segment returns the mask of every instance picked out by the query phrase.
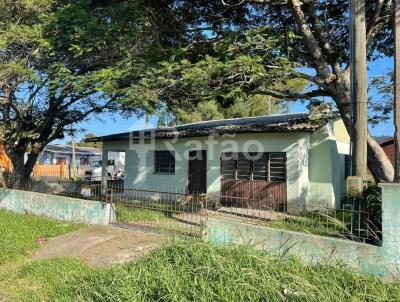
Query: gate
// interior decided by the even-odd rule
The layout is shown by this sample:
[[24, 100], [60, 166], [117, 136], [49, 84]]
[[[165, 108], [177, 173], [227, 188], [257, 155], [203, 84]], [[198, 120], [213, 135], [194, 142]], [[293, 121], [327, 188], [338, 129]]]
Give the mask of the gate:
[[207, 199], [206, 195], [181, 193], [131, 188], [126, 188], [122, 185], [109, 185], [107, 196], [108, 202], [112, 203], [115, 213], [113, 224], [124, 227], [130, 227], [143, 228], [175, 235], [193, 236], [194, 237], [203, 236], [205, 230], [207, 214], [206, 203], [207, 205]]

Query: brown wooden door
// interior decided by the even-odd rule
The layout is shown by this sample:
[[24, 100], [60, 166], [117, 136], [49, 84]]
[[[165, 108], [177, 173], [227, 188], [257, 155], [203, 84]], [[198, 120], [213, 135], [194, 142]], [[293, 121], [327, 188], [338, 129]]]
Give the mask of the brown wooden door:
[[190, 194], [201, 193], [206, 193], [207, 191], [207, 154], [206, 150], [197, 150], [189, 152], [189, 160], [188, 183], [188, 191]]

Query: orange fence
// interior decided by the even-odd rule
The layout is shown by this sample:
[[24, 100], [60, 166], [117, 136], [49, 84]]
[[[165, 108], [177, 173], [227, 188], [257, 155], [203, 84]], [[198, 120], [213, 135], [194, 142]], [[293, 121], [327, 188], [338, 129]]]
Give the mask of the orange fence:
[[[74, 167], [72, 166], [67, 165], [63, 164], [59, 165], [44, 165], [36, 164], [33, 169], [32, 176], [46, 176], [61, 177], [65, 178], [74, 177]], [[77, 166], [76, 167], [76, 177], [82, 177], [86, 174], [84, 172], [89, 169], [90, 169], [90, 165], [79, 165]]]
[[11, 172], [12, 170], [12, 163], [8, 156], [6, 154], [4, 150], [4, 146], [2, 141], [0, 141], [0, 168], [1, 166], [4, 170], [4, 172]]
[[57, 165], [44, 165], [36, 164], [33, 169], [32, 175], [35, 176], [46, 176], [63, 177], [67, 177], [69, 173], [68, 168], [65, 164]]

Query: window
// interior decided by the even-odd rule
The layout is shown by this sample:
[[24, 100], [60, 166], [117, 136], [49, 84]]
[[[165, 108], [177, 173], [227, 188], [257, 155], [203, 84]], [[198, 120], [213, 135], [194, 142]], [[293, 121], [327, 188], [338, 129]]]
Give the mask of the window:
[[78, 164], [83, 165], [88, 165], [89, 163], [89, 159], [86, 157], [81, 157], [80, 159], [80, 163]]
[[260, 154], [256, 154], [256, 155], [253, 160], [253, 180], [268, 180], [268, 154], [266, 153], [262, 153]]
[[223, 179], [248, 180], [260, 180], [274, 182], [282, 182], [286, 181], [286, 153], [223, 153], [221, 156], [221, 174]]
[[236, 156], [232, 153], [222, 153], [221, 156], [221, 170], [222, 178], [227, 179], [236, 179]]
[[56, 160], [56, 165], [65, 165], [66, 163], [66, 158], [64, 157], [57, 157]]
[[269, 180], [272, 182], [282, 182], [286, 181], [286, 155], [283, 153], [270, 153], [269, 156]]
[[154, 165], [154, 169], [155, 173], [159, 173], [174, 174], [175, 172], [175, 158], [174, 151], [155, 151]]

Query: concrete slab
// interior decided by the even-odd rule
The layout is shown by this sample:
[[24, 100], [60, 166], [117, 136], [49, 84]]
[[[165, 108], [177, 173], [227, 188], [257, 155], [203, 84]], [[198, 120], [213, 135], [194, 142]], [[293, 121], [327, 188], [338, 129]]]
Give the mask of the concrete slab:
[[33, 260], [41, 260], [64, 256], [68, 256], [79, 257], [83, 259], [89, 264], [95, 266], [105, 266], [112, 265], [134, 260], [145, 255], [158, 248], [168, 239], [165, 235], [138, 230], [124, 229], [112, 226], [96, 225], [51, 239], [42, 247], [35, 251], [32, 257]]

